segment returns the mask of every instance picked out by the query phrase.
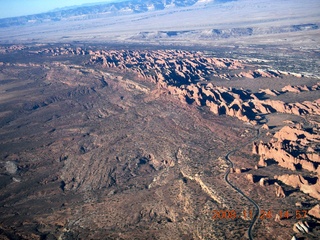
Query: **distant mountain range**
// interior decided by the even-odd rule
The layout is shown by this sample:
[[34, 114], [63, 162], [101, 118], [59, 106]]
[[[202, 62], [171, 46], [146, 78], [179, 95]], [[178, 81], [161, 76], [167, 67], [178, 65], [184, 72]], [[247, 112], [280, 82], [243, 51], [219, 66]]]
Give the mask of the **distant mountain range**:
[[114, 2], [109, 2], [83, 5], [58, 9], [48, 12], [39, 14], [17, 17], [8, 18], [0, 19], [0, 27], [4, 27], [17, 26], [26, 24], [31, 23], [38, 23], [52, 21], [59, 21], [63, 19], [80, 16], [87, 15], [91, 15], [94, 19], [95, 15], [97, 17], [101, 14], [109, 14], [110, 16], [119, 15], [124, 15], [163, 10], [166, 9], [189, 7], [195, 5], [199, 5], [212, 4], [235, 1], [237, 0], [130, 0], [116, 1]]

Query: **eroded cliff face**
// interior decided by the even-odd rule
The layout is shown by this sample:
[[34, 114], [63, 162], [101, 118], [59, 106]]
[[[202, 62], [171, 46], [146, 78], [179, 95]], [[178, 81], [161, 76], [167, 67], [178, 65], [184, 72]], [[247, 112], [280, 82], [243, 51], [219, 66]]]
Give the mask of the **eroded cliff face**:
[[102, 51], [89, 52], [91, 56], [90, 63], [95, 64], [99, 63], [103, 66], [109, 68], [116, 68], [122, 70], [129, 70], [136, 73], [138, 77], [151, 80], [163, 84], [178, 86], [185, 84], [195, 83], [213, 76], [221, 78], [228, 78], [232, 76], [226, 73], [222, 73], [223, 70], [245, 69], [245, 65], [244, 61], [231, 59], [224, 59], [205, 57], [201, 52], [193, 52], [178, 50], [138, 51], [118, 51], [114, 50], [106, 51]]
[[[320, 199], [320, 157], [318, 148], [320, 141], [320, 130], [318, 126], [307, 128], [302, 127], [301, 124], [290, 126], [285, 126], [274, 134], [273, 138], [267, 143], [262, 142], [254, 143], [252, 153], [261, 155], [260, 156], [259, 166], [267, 166], [267, 160], [275, 160], [279, 166], [300, 173], [298, 174], [290, 174], [275, 176], [275, 178], [288, 185], [297, 188], [315, 198]], [[314, 177], [309, 177], [309, 171]]]
[[287, 175], [275, 176], [275, 179], [279, 180], [285, 184], [293, 187], [298, 189], [303, 192], [310, 195], [310, 196], [320, 200], [320, 183], [319, 176], [312, 178], [304, 177], [301, 175], [289, 174], [285, 174]]
[[[286, 76], [302, 77], [304, 75], [271, 69], [262, 69], [255, 67], [247, 61], [227, 58], [220, 58], [208, 57], [202, 52], [194, 52], [179, 50], [165, 50], [143, 51], [135, 50], [131, 51], [123, 50], [102, 50], [98, 51], [86, 51], [91, 56], [90, 63], [95, 64], [99, 63], [108, 68], [116, 68], [122, 70], [130, 70], [136, 73], [139, 77], [151, 79], [156, 82], [164, 83], [171, 85], [179, 86], [186, 84], [194, 83], [203, 80], [207, 80], [213, 77], [228, 80], [232, 78], [247, 78], [251, 79], [258, 78], [279, 78]], [[66, 54], [70, 53], [74, 54], [80, 53], [84, 53], [84, 51], [77, 50], [77, 53], [73, 50], [66, 50], [51, 49], [46, 51], [54, 54]], [[284, 88], [283, 91], [292, 90], [289, 88]]]
[[266, 100], [259, 99], [257, 95], [248, 91], [241, 89], [228, 88], [215, 86], [211, 83], [207, 84], [203, 84], [197, 83], [179, 87], [171, 86], [167, 87], [171, 94], [178, 95], [181, 100], [190, 103], [194, 102], [199, 106], [208, 106], [213, 113], [219, 115], [226, 115], [234, 117], [246, 122], [249, 122], [255, 125], [261, 120], [261, 115], [273, 113], [287, 113], [301, 116], [311, 114], [316, 115], [320, 115], [320, 106], [319, 108], [320, 99], [313, 101], [305, 101], [301, 103], [286, 103], [282, 101], [266, 99]]
[[320, 221], [320, 204], [315, 205], [312, 209], [310, 209], [308, 213], [311, 217], [312, 216]]
[[317, 147], [320, 141], [319, 134], [319, 128], [316, 127], [307, 129], [303, 129], [300, 124], [295, 126], [285, 126], [279, 131], [275, 133], [272, 140], [268, 143], [255, 143], [253, 147], [253, 153], [258, 154], [261, 156], [259, 164], [263, 166], [265, 165], [265, 159], [274, 159], [281, 166], [292, 170], [303, 169], [317, 173], [319, 173], [319, 168], [320, 158], [319, 153]]
[[261, 95], [266, 95], [277, 96], [289, 92], [299, 93], [305, 91], [316, 91], [320, 89], [320, 82], [310, 87], [304, 86], [294, 86], [288, 85], [284, 87], [280, 91], [269, 89], [262, 89], [257, 93], [252, 92], [241, 88], [228, 88], [214, 85], [207, 81], [213, 78], [223, 79], [225, 80], [247, 78], [251, 79], [256, 78], [281, 78], [288, 75], [296, 77], [304, 76], [278, 70], [266, 69], [256, 69], [247, 62], [240, 60], [206, 57], [202, 52], [192, 52], [175, 50], [161, 51], [121, 51], [111, 50], [109, 51], [90, 51], [90, 64], [100, 64], [106, 68], [117, 69], [135, 73], [139, 78], [146, 79], [158, 84], [159, 88], [167, 90], [171, 94], [175, 95], [182, 101], [190, 104], [194, 103], [200, 106], [208, 106], [213, 113], [219, 115], [227, 115], [255, 125], [261, 121], [261, 115], [273, 113], [277, 112], [298, 115], [305, 115], [309, 114], [320, 115], [320, 110], [319, 106], [320, 100], [288, 103], [283, 101], [266, 98]]

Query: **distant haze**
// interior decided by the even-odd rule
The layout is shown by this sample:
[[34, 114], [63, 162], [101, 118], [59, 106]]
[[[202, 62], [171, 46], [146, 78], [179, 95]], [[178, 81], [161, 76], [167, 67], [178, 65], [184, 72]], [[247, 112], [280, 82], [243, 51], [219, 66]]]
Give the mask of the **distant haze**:
[[4, 18], [28, 15], [51, 11], [52, 10], [57, 8], [61, 8], [71, 6], [86, 4], [90, 3], [109, 2], [114, 2], [118, 1], [110, 0], [26, 0], [0, 0], [0, 18]]

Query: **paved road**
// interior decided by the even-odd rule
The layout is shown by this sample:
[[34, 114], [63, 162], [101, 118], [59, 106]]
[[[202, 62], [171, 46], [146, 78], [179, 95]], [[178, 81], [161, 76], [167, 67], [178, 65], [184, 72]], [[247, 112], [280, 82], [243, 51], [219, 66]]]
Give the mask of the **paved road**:
[[228, 152], [225, 157], [226, 162], [228, 165], [229, 166], [224, 176], [224, 180], [234, 189], [240, 194], [253, 204], [255, 208], [255, 213], [252, 220], [247, 232], [250, 240], [253, 240], [252, 233], [254, 226], [258, 220], [260, 215], [260, 208], [256, 202], [246, 195], [238, 188], [229, 181], [228, 177], [230, 172], [230, 168], [233, 168], [233, 163], [230, 158], [230, 155], [234, 154], [237, 151], [241, 148], [256, 140], [260, 135], [260, 129], [257, 130], [257, 135], [247, 143], [243, 146], [241, 146], [233, 150]]

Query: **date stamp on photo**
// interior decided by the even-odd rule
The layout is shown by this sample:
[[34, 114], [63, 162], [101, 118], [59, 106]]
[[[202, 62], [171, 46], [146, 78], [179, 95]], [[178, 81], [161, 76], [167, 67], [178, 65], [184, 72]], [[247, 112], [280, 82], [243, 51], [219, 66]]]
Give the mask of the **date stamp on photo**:
[[[260, 210], [259, 219], [259, 220], [274, 219], [278, 218], [281, 219], [287, 219], [292, 218], [299, 219], [303, 219], [307, 217], [308, 210], [304, 209], [299, 210], [268, 210]], [[212, 218], [213, 220], [222, 219], [235, 219], [239, 218], [246, 219], [253, 219], [255, 212], [256, 211], [250, 210], [243, 210], [242, 212], [238, 212], [234, 210], [213, 210], [212, 213]]]

